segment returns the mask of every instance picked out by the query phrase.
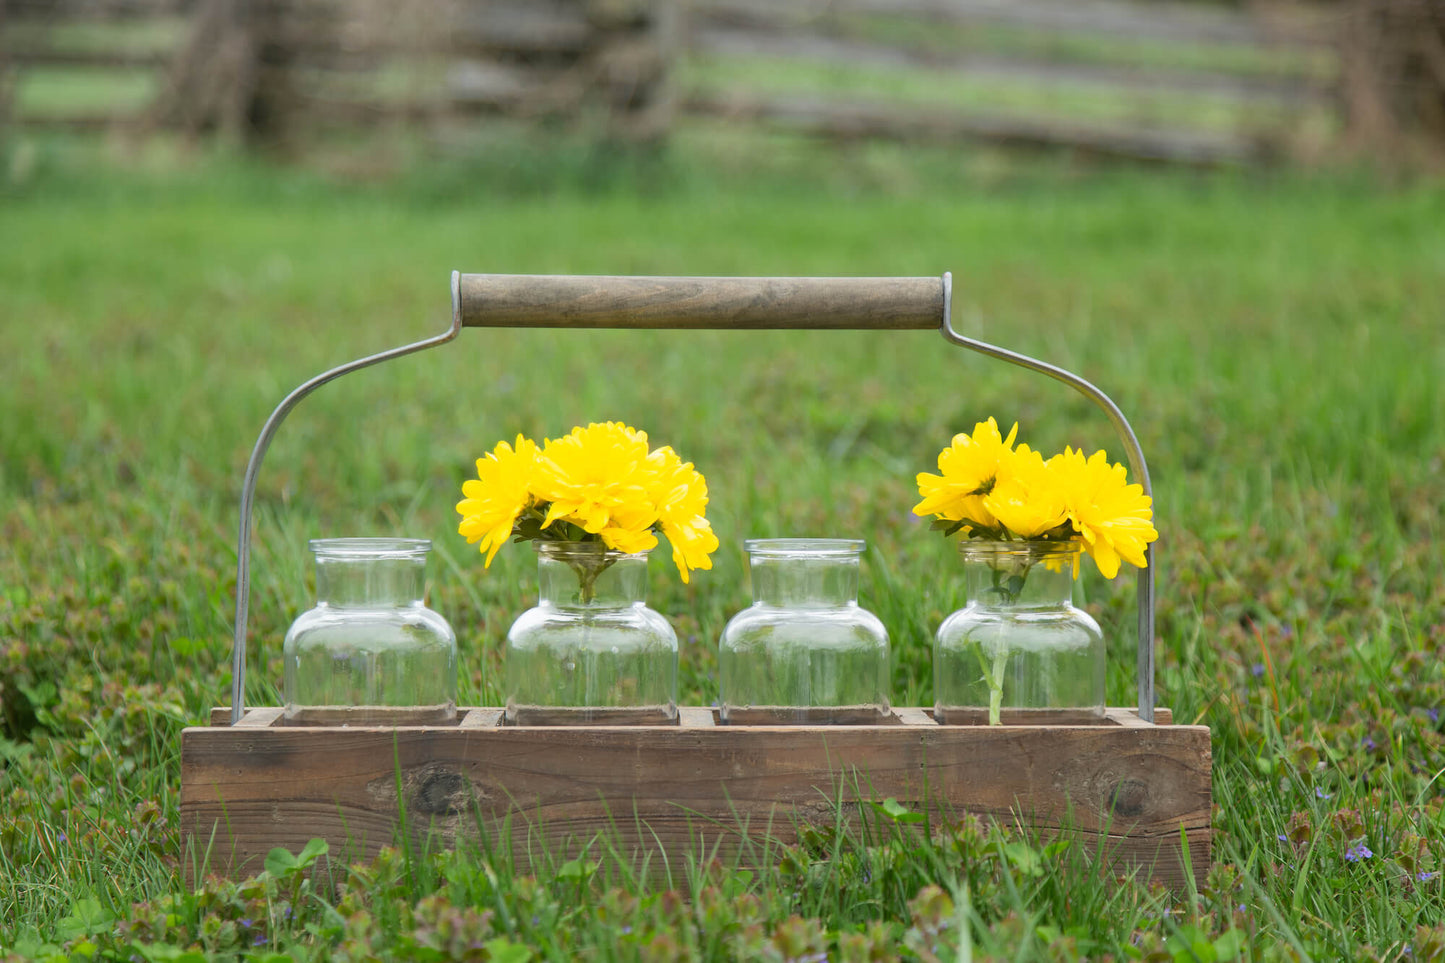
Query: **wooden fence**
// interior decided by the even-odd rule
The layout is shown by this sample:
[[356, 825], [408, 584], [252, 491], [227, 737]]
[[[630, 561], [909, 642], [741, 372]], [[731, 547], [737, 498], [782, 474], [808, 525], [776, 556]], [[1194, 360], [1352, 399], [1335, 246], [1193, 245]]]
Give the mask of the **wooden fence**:
[[688, 112], [735, 118], [835, 137], [890, 137], [939, 140], [978, 139], [1184, 162], [1240, 161], [1289, 152], [1306, 137], [1337, 126], [1334, 89], [1338, 74], [1324, 21], [1294, 10], [1247, 11], [1205, 4], [1102, 0], [697, 0], [690, 36], [694, 67], [686, 98]]
[[1242, 162], [1328, 150], [1346, 127], [1339, 40], [1345, 7], [1256, 2], [1244, 8], [1171, 0], [440, 0], [419, 6], [372, 0], [2, 0], [6, 15], [0, 22], [0, 93], [13, 123], [90, 125], [138, 122], [259, 140], [376, 123], [477, 124], [480, 116], [585, 118], [608, 137], [653, 141], [688, 123], [760, 126], [834, 138], [1003, 142], [1190, 163]]

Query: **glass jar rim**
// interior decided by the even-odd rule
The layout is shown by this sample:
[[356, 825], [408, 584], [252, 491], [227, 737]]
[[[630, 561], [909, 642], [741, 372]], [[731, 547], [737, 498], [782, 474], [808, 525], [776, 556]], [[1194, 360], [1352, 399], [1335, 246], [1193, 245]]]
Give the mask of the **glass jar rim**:
[[743, 548], [751, 555], [769, 558], [803, 558], [856, 557], [865, 550], [866, 540], [856, 538], [788, 537], [744, 539]]
[[431, 550], [431, 540], [425, 539], [398, 537], [335, 537], [315, 539], [308, 541], [308, 548], [318, 556], [344, 559], [415, 558], [425, 556]]
[[966, 557], [970, 556], [996, 558], [1001, 556], [1028, 557], [1036, 558], [1053, 555], [1073, 556], [1082, 552], [1085, 548], [1082, 539], [1053, 540], [1017, 540], [965, 539], [959, 543], [959, 553]]
[[554, 557], [601, 557], [616, 560], [639, 559], [647, 560], [649, 552], [628, 553], [608, 547], [604, 541], [573, 541], [537, 539], [533, 542], [534, 549], [539, 556]]

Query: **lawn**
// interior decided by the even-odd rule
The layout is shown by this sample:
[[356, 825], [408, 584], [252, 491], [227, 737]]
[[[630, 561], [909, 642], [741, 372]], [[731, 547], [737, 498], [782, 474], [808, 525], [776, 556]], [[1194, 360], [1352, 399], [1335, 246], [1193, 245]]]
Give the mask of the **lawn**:
[[[498, 148], [367, 185], [225, 157], [123, 162], [52, 142], [29, 149], [0, 195], [0, 943], [20, 958], [485, 959], [1222, 959], [1444, 959], [1445, 507], [1445, 189], [1428, 183], [1383, 188], [1360, 176], [1085, 170], [985, 154], [916, 154], [869, 146], [825, 156], [790, 143], [697, 140], [645, 163]], [[1078, 371], [1112, 395], [1138, 430], [1157, 492], [1160, 703], [1213, 728], [1216, 868], [1186, 893], [1115, 878], [1079, 847], [969, 820], [922, 837], [885, 821], [867, 839], [819, 834], [756, 873], [720, 864], [680, 868], [669, 885], [637, 880], [607, 855], [522, 872], [503, 854], [389, 852], [316, 888], [293, 858], [244, 883], [182, 881], [176, 837], [180, 730], [228, 698], [237, 494], [246, 459], [267, 413], [292, 387], [326, 367], [445, 329], [450, 272], [953, 276], [959, 330]], [[935, 334], [466, 331], [446, 347], [348, 377], [309, 398], [276, 437], [261, 478], [256, 519], [249, 702], [276, 703], [285, 626], [310, 603], [308, 537], [403, 533], [433, 539], [428, 598], [459, 631], [463, 704], [497, 704], [502, 633], [535, 596], [532, 553], [511, 545], [489, 569], [456, 532], [453, 506], [474, 459], [502, 438], [555, 436], [591, 420], [625, 420], [675, 448], [707, 475], [721, 547], [713, 568], [683, 587], [661, 551], [652, 560], [649, 599], [679, 630], [685, 702], [712, 702], [719, 630], [748, 600], [741, 539], [760, 535], [850, 535], [868, 539], [861, 596], [893, 633], [895, 704], [931, 705], [930, 636], [963, 588], [955, 549], [912, 517], [913, 481], [955, 433], [993, 415], [1047, 452], [1071, 444], [1123, 456], [1104, 416], [1060, 384], [949, 348]], [[1133, 578], [1108, 583], [1087, 572], [1077, 591], [1109, 637], [1111, 702], [1133, 701]]]

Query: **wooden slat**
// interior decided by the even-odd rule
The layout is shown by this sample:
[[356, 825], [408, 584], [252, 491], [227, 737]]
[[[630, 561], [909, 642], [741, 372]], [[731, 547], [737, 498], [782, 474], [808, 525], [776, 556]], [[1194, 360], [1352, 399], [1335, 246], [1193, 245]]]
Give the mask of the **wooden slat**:
[[458, 710], [460, 716], [459, 729], [475, 729], [494, 728], [501, 725], [504, 711], [498, 708], [477, 708], [466, 710]]
[[679, 725], [685, 728], [712, 728], [717, 726], [716, 715], [713, 709], [706, 707], [679, 707]]
[[1100, 33], [1116, 40], [1158, 40], [1253, 45], [1263, 42], [1261, 31], [1246, 13], [1197, 4], [1148, 2], [1144, 0], [691, 0], [698, 15], [760, 25], [791, 21], [803, 22], [846, 14], [906, 17], [967, 25], [998, 24], [1053, 33]]
[[236, 724], [236, 728], [266, 728], [274, 726], [280, 721], [284, 710], [280, 707], [263, 707], [252, 709], [245, 713]]
[[938, 724], [931, 714], [919, 707], [895, 708], [894, 714], [902, 725], [915, 726], [937, 726]]
[[210, 867], [232, 875], [256, 871], [272, 846], [298, 848], [312, 837], [327, 838], [336, 853], [367, 855], [396, 839], [399, 783], [408, 824], [419, 842], [429, 829], [443, 842], [475, 834], [478, 822], [492, 836], [510, 816], [515, 848], [543, 835], [558, 852], [614, 830], [621, 844], [641, 853], [659, 845], [674, 860], [704, 844], [721, 843], [729, 853], [763, 841], [764, 826], [778, 842], [795, 840], [796, 821], [827, 821], [866, 798], [892, 798], [945, 819], [967, 813], [1028, 822], [1044, 833], [1070, 824], [1105, 848], [1122, 867], [1141, 866], [1170, 886], [1183, 883], [1178, 833], [1187, 832], [1194, 875], [1203, 878], [1209, 863], [1211, 758], [1208, 729], [1182, 726], [903, 726], [785, 727], [408, 727], [392, 729], [188, 728], [182, 736], [182, 829], [195, 847], [215, 838]]
[[878, 707], [856, 706], [828, 707], [777, 707], [754, 706], [746, 708], [728, 707], [718, 715], [726, 725], [811, 725], [816, 726], [859, 725], [899, 725], [897, 714], [881, 712]]
[[463, 9], [463, 15], [451, 31], [451, 41], [459, 52], [513, 52], [533, 54], [544, 52], [574, 54], [586, 49], [593, 35], [581, 5], [548, 0], [513, 0], [509, 2], [492, 1], [484, 4], [468, 4]]
[[548, 707], [522, 706], [515, 709], [515, 721], [505, 723], [521, 727], [536, 726], [677, 726], [679, 721], [675, 709], [634, 707]]
[[796, 96], [760, 97], [743, 93], [696, 92], [686, 95], [684, 107], [689, 113], [714, 116], [734, 122], [751, 121], [791, 131], [835, 138], [861, 139], [876, 138], [931, 141], [983, 140], [1020, 146], [1051, 148], [1064, 147], [1110, 156], [1203, 165], [1257, 160], [1262, 148], [1252, 139], [1234, 134], [1178, 130], [1157, 130], [1063, 120], [1055, 118], [966, 113], [936, 108], [906, 107], [899, 104]]
[[23, 46], [7, 49], [3, 55], [13, 64], [20, 67], [54, 67], [135, 69], [140, 68], [155, 69], [164, 66], [168, 61], [169, 54], [158, 52], [98, 51], [47, 49]]
[[834, 37], [801, 29], [765, 31], [715, 27], [694, 29], [691, 39], [693, 49], [700, 53], [725, 57], [765, 58], [792, 63], [811, 62], [829, 65], [855, 65], [924, 72], [922, 76], [947, 80], [1003, 81], [1038, 88], [1092, 89], [1126, 98], [1141, 98], [1162, 92], [1249, 100], [1277, 108], [1325, 101], [1327, 93], [1307, 78], [1241, 75], [1220, 69], [1207, 70], [1168, 66], [1135, 66], [1122, 64], [1082, 63], [976, 52], [941, 52], [906, 48], [897, 44]]

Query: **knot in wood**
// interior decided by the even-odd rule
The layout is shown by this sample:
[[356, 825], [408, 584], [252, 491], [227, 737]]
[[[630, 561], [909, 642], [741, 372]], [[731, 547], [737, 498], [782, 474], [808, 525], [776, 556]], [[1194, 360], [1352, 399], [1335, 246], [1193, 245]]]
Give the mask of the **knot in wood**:
[[1111, 812], [1117, 815], [1127, 817], [1136, 817], [1144, 815], [1149, 805], [1150, 790], [1148, 784], [1138, 779], [1124, 778], [1114, 785], [1110, 793], [1108, 805]]
[[459, 772], [440, 766], [430, 765], [415, 773], [410, 787], [408, 808], [422, 814], [441, 816], [455, 815], [465, 812], [472, 801], [469, 782]]

